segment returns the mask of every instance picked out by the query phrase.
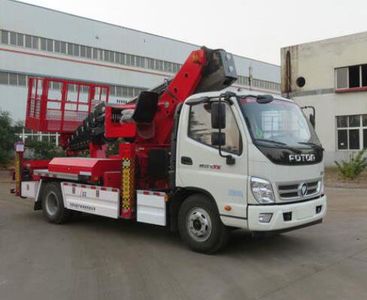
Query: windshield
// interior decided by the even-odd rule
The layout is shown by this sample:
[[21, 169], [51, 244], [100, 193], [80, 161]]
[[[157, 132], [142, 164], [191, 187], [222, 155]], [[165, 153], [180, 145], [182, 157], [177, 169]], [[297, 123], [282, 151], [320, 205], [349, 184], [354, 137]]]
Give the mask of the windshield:
[[269, 143], [281, 145], [300, 146], [307, 144], [314, 144], [321, 145], [315, 133], [313, 128], [307, 120], [299, 106], [292, 102], [275, 99], [268, 103], [258, 103], [255, 97], [249, 96], [243, 98], [239, 98], [239, 102], [243, 114], [245, 118], [252, 137], [254, 139], [254, 143]]

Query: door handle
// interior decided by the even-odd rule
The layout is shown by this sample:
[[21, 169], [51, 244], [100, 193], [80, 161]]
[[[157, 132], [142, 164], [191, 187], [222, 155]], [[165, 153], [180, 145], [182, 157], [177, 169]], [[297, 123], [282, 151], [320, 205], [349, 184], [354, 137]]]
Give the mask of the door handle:
[[181, 163], [185, 165], [193, 165], [193, 162], [191, 158], [186, 156], [182, 156], [181, 159]]

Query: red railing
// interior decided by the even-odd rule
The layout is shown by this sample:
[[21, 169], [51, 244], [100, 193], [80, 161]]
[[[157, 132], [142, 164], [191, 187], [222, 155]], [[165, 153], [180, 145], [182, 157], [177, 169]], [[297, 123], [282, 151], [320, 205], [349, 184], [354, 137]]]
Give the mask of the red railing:
[[109, 86], [105, 85], [87, 83], [83, 82], [45, 78], [30, 77], [28, 84], [28, 91], [26, 115], [26, 127], [36, 131], [66, 133], [71, 133], [77, 128], [93, 109], [97, 104], [103, 101], [108, 103], [109, 97]]

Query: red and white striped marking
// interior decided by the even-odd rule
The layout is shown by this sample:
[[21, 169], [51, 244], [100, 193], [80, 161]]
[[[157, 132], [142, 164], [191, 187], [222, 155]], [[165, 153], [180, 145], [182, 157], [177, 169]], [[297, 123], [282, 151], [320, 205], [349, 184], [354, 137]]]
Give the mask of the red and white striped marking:
[[166, 196], [167, 194], [163, 192], [152, 191], [146, 190], [137, 190], [137, 194], [151, 195], [160, 196]]

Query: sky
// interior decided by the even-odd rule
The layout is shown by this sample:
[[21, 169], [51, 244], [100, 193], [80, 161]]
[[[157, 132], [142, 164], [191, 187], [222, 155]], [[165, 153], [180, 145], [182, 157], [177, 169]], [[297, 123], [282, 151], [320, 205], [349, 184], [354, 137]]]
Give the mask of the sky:
[[26, 2], [122, 26], [168, 37], [199, 45], [204, 45], [211, 48], [222, 48], [235, 54], [275, 64], [280, 64], [280, 48], [286, 46], [344, 35], [360, 32], [367, 31], [367, 0], [361, 0], [255, 0], [132, 0], [105, 0], [101, 1], [89, 0], [22, 0]]

